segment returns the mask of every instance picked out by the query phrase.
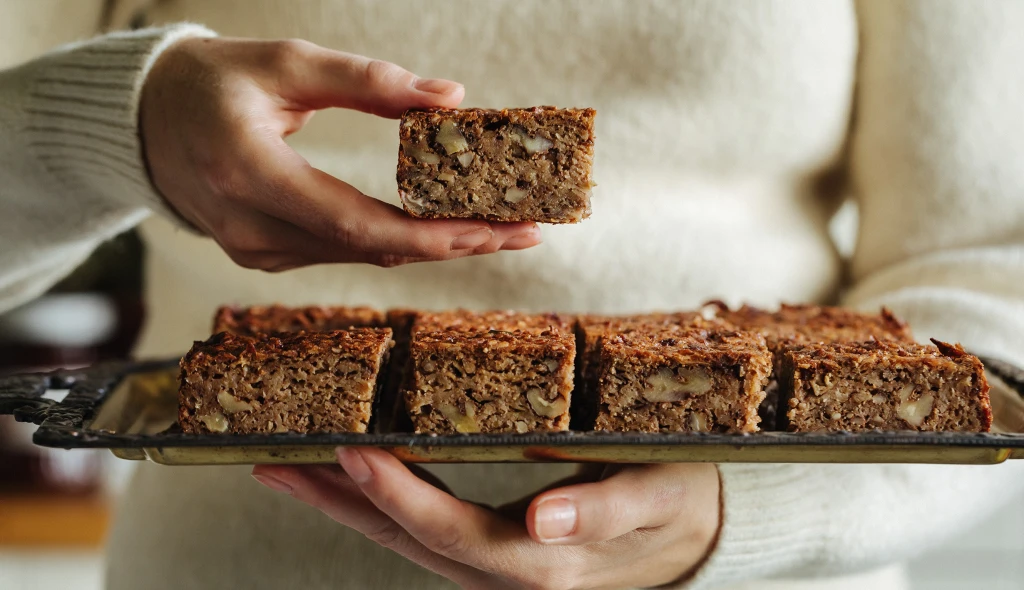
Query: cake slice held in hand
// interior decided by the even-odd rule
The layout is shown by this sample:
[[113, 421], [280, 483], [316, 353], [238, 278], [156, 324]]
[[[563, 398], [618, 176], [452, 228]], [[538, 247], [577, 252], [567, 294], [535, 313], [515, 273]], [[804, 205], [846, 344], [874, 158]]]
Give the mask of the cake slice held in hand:
[[597, 397], [596, 430], [655, 432], [754, 432], [758, 430], [758, 408], [765, 395], [764, 389], [772, 367], [772, 356], [761, 335], [715, 328], [670, 329], [619, 333], [602, 339]]
[[370, 421], [374, 398], [381, 382], [382, 372], [392, 341], [390, 328], [375, 329], [363, 328], [341, 331], [247, 336], [221, 332], [204, 342], [197, 342], [180, 363], [179, 402], [179, 424], [185, 433], [366, 432]]
[[413, 216], [428, 218], [477, 218], [503, 222], [575, 223], [590, 216], [595, 111], [591, 109], [558, 109], [551, 107], [497, 110], [477, 109], [436, 109], [407, 111], [400, 124], [400, 145], [397, 176], [400, 197], [405, 210]]
[[935, 341], [933, 346], [882, 340], [857, 343], [814, 343], [792, 346], [783, 352], [779, 375], [785, 429], [794, 432], [888, 430], [954, 431], [987, 432], [993, 419], [983, 364], [959, 346]]

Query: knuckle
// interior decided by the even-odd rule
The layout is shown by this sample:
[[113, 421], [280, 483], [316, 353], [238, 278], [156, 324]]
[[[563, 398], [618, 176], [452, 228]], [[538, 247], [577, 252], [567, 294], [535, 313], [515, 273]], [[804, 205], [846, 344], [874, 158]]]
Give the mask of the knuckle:
[[436, 532], [436, 538], [430, 544], [432, 549], [439, 554], [451, 557], [458, 556], [464, 554], [467, 548], [467, 543], [464, 535], [454, 529], [448, 529]]
[[600, 522], [595, 524], [599, 534], [605, 535], [609, 534], [613, 528], [624, 525], [627, 521], [629, 510], [625, 504], [615, 499], [611, 499], [604, 503], [603, 510], [603, 514]]
[[381, 60], [372, 60], [367, 63], [365, 70], [366, 82], [371, 85], [386, 86], [392, 86], [411, 85], [415, 77], [412, 73], [393, 63]]
[[341, 248], [347, 250], [355, 250], [361, 230], [357, 225], [345, 219], [335, 219], [327, 222], [326, 232], [324, 237]]
[[420, 234], [411, 240], [410, 247], [413, 255], [418, 257], [434, 259], [444, 258], [452, 253], [450, 238], [431, 235], [424, 235]]
[[263, 249], [264, 245], [250, 230], [241, 224], [230, 220], [219, 223], [216, 232], [217, 241], [221, 244], [224, 249], [232, 253], [242, 256], [253, 257]]
[[261, 270], [264, 266], [263, 257], [257, 254], [225, 248], [228, 255], [234, 263], [243, 268], [255, 270]]
[[396, 255], [382, 255], [375, 260], [375, 265], [384, 268], [393, 268], [404, 265], [408, 262], [408, 259], [404, 257]]
[[365, 535], [368, 539], [381, 546], [390, 549], [397, 547], [403, 536], [403, 532], [398, 525], [393, 522], [389, 522], [384, 525], [374, 530], [369, 532]]
[[277, 274], [296, 269], [303, 265], [299, 264], [301, 263], [291, 262], [276, 264], [268, 268], [261, 269], [265, 271], [265, 272], [273, 274]]
[[231, 201], [237, 200], [244, 191], [244, 184], [246, 176], [234, 162], [226, 159], [216, 159], [204, 164], [202, 176], [209, 191], [216, 197]]
[[501, 243], [495, 240], [490, 241], [474, 249], [473, 253], [479, 255], [488, 254], [492, 254], [498, 251], [501, 247]]
[[296, 60], [306, 58], [314, 52], [317, 46], [310, 42], [302, 39], [294, 38], [290, 38], [272, 42], [270, 59], [277, 65], [288, 65]]
[[520, 585], [531, 590], [567, 590], [578, 587], [575, 577], [558, 569], [550, 567], [543, 567], [532, 572], [528, 579], [520, 580]]

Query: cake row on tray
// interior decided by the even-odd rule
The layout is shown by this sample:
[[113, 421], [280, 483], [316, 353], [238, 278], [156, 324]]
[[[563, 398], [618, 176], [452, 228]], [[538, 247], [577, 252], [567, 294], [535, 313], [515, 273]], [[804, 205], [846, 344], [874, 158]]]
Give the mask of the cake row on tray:
[[518, 433], [571, 430], [750, 433], [771, 429], [798, 432], [883, 430], [989, 431], [992, 416], [983, 364], [956, 344], [915, 344], [908, 327], [884, 308], [878, 315], [812, 305], [786, 305], [771, 311], [745, 306], [735, 310], [715, 301], [697, 311], [621, 316], [543, 314], [507, 311], [380, 311], [362, 307], [224, 307], [216, 313], [212, 338], [196, 343], [180, 363], [179, 426], [190, 433], [367, 432], [374, 418], [378, 432], [411, 430], [418, 433]]

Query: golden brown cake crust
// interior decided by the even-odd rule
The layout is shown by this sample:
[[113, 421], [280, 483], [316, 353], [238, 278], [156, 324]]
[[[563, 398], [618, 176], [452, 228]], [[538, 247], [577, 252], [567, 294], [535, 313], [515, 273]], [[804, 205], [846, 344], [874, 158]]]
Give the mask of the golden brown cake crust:
[[413, 325], [413, 333], [423, 332], [457, 330], [484, 331], [524, 331], [537, 332], [554, 331], [572, 333], [575, 317], [554, 313], [532, 313], [509, 310], [496, 310], [476, 311], [461, 309], [447, 311], [433, 312], [422, 312], [418, 314]]
[[758, 331], [765, 336], [769, 346], [774, 349], [783, 344], [798, 342], [833, 341], [856, 341], [890, 339], [903, 342], [914, 342], [913, 337], [908, 325], [900, 320], [887, 309], [883, 307], [878, 314], [863, 313], [844, 308], [803, 304], [799, 305], [783, 304], [778, 311], [769, 311], [745, 305], [736, 310], [721, 309], [716, 316], [744, 330]]
[[281, 305], [242, 307], [224, 306], [218, 309], [214, 318], [213, 333], [226, 332], [249, 335], [276, 332], [311, 331], [328, 331], [345, 329], [355, 327], [380, 327], [386, 325], [385, 313], [369, 307], [316, 306], [288, 307]]

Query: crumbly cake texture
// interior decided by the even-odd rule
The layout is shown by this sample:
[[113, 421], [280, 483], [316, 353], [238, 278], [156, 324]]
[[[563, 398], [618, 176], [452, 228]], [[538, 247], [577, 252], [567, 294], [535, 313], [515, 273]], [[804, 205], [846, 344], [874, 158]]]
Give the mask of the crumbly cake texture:
[[575, 330], [578, 359], [576, 365], [576, 389], [574, 396], [572, 412], [573, 418], [572, 429], [577, 430], [592, 430], [596, 419], [597, 399], [597, 389], [599, 374], [601, 346], [604, 338], [618, 334], [660, 328], [665, 329], [688, 326], [701, 320], [700, 312], [656, 313], [625, 315], [581, 315], [576, 318]]
[[[899, 342], [914, 343], [909, 326], [884, 307], [876, 314], [864, 313], [844, 308], [804, 304], [794, 305], [782, 304], [778, 310], [770, 311], [746, 305], [732, 311], [723, 303], [715, 301], [706, 304], [717, 308], [716, 317], [733, 325], [738, 329], [753, 331], [763, 335], [769, 348], [775, 356], [774, 367], [778, 368], [782, 362], [781, 355], [787, 347], [798, 343], [821, 342], [856, 342], [872, 340], [894, 340]], [[782, 429], [777, 377], [773, 369], [759, 413], [762, 419], [762, 430]]]
[[385, 313], [369, 307], [334, 307], [322, 306], [288, 307], [281, 305], [271, 305], [242, 308], [225, 306], [218, 309], [214, 318], [213, 333], [226, 332], [247, 335], [278, 332], [313, 331], [329, 331], [346, 329], [356, 327], [381, 327], [386, 325]]
[[342, 331], [285, 333], [249, 336], [220, 332], [204, 342], [197, 342], [181, 361], [179, 383], [179, 425], [187, 433], [366, 432], [371, 416], [373, 403], [392, 340], [391, 328], [362, 328]]
[[772, 366], [772, 356], [760, 334], [697, 327], [687, 330], [672, 330], [621, 333], [602, 339], [600, 373], [598, 385], [596, 430], [655, 432], [726, 432], [745, 433], [758, 431], [758, 410]]
[[410, 348], [410, 368], [405, 392], [406, 407], [416, 433], [473, 433], [556, 431], [568, 429], [576, 344], [570, 331], [448, 329], [431, 331], [414, 331]]
[[508, 222], [577, 223], [590, 215], [595, 111], [591, 109], [559, 109], [552, 107], [495, 110], [477, 109], [443, 109], [413, 110], [406, 112], [401, 121], [397, 177], [400, 198], [406, 211], [416, 217], [439, 218], [478, 218]]
[[791, 432], [887, 430], [951, 431], [986, 432], [991, 428], [992, 417], [988, 385], [982, 364], [978, 358], [965, 352], [960, 346], [933, 340], [934, 346], [884, 341], [856, 343], [814, 343], [792, 346], [783, 353], [779, 376], [785, 414], [783, 424]]
[[[477, 311], [457, 309], [437, 312], [418, 312], [410, 310], [400, 310], [391, 314], [396, 318], [391, 325], [398, 330], [403, 330], [405, 334], [397, 337], [400, 343], [396, 348], [402, 349], [402, 339], [407, 343], [401, 353], [406, 358], [400, 371], [402, 376], [399, 397], [406, 401], [396, 411], [395, 426], [401, 430], [417, 429], [421, 432], [434, 431], [422, 418], [416, 426], [408, 408], [410, 399], [417, 398], [415, 380], [416, 375], [430, 372], [419, 366], [417, 360], [410, 357], [409, 349], [416, 342], [424, 341], [423, 336], [431, 337], [441, 333], [459, 332], [480, 334], [521, 332], [552, 337], [556, 334], [567, 335], [572, 333], [573, 318], [551, 313], [534, 314], [515, 311], [499, 310]], [[436, 362], [429, 361], [428, 368]], [[462, 424], [468, 424], [468, 420], [462, 420]], [[475, 414], [475, 408], [468, 410]], [[477, 342], [470, 338], [467, 342]]]
[[[214, 319], [216, 336], [196, 346], [181, 362], [180, 423], [185, 432], [355, 431], [443, 433], [578, 430], [751, 432], [758, 430], [822, 431], [871, 429], [987, 431], [991, 424], [988, 387], [980, 361], [953, 344], [915, 345], [908, 326], [884, 309], [876, 315], [816, 305], [784, 305], [774, 312], [747, 306], [734, 310], [714, 301], [699, 311], [613, 316], [462, 310], [432, 312], [397, 308], [384, 313], [368, 307], [287, 307], [279, 305], [219, 308]], [[752, 400], [759, 400], [758, 416], [748, 415]]]

